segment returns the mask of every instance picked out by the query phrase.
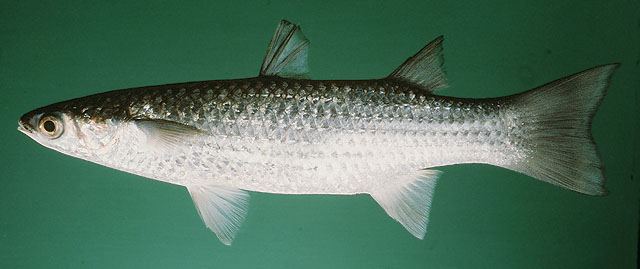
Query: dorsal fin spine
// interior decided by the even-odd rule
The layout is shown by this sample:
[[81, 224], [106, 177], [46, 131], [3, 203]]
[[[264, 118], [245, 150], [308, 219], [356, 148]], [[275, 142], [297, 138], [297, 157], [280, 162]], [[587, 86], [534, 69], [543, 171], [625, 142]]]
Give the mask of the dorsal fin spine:
[[278, 26], [270, 42], [264, 59], [261, 68], [259, 76], [276, 76], [292, 78], [302, 78], [306, 77], [308, 70], [307, 58], [309, 42], [307, 38], [302, 33], [299, 26], [285, 20], [282, 20]]

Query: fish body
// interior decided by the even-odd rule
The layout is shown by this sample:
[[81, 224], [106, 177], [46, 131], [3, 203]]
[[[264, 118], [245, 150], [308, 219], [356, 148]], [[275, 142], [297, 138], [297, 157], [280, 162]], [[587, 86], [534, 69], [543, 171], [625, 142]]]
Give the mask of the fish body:
[[[93, 122], [76, 126], [81, 134], [91, 133], [105, 142], [86, 146], [91, 149], [76, 152], [81, 158], [121, 170], [171, 183], [182, 185], [210, 183], [260, 192], [295, 194], [343, 194], [366, 193], [377, 185], [386, 185], [388, 180], [394, 180], [396, 173], [414, 171], [416, 167], [431, 167], [462, 163], [486, 163], [503, 166], [525, 156], [518, 146], [518, 132], [509, 130], [516, 128], [514, 113], [499, 99], [477, 100], [435, 96], [423, 90], [398, 82], [387, 80], [337, 81], [301, 80], [273, 77], [260, 77], [240, 80], [209, 81], [122, 90], [87, 97], [64, 103], [56, 110], [67, 111], [82, 118], [104, 119], [103, 133], [98, 136]], [[181, 144], [173, 146], [171, 140], [151, 142], [156, 149], [149, 151], [146, 133], [138, 127], [146, 121], [141, 119], [151, 119], [191, 126], [200, 131], [181, 136]], [[386, 173], [393, 173], [385, 178], [379, 176]]]
[[297, 26], [283, 20], [272, 39], [259, 76], [254, 78], [183, 83], [118, 90], [61, 102], [31, 111], [21, 117], [19, 129], [43, 145], [72, 156], [149, 178], [187, 187], [203, 220], [223, 243], [230, 244], [246, 213], [249, 191], [283, 194], [370, 194], [390, 216], [399, 222], [416, 237], [422, 238], [426, 232], [429, 209], [439, 172], [433, 167], [467, 163], [483, 163], [511, 169], [568, 189], [591, 195], [604, 195], [604, 177], [590, 132], [591, 119], [603, 96], [615, 64], [595, 67], [526, 92], [506, 97], [483, 99], [457, 98], [439, 95], [435, 92], [446, 85], [442, 64], [442, 38], [437, 38], [385, 78], [368, 80], [312, 80], [305, 78], [307, 42]]

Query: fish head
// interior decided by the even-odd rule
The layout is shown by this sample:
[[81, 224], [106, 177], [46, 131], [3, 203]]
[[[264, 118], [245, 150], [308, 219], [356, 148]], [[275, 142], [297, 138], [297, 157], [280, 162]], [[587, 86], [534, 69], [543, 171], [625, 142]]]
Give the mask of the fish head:
[[30, 111], [21, 116], [18, 123], [18, 130], [45, 147], [55, 150], [61, 153], [88, 160], [93, 160], [110, 145], [113, 144], [114, 136], [118, 124], [114, 124], [112, 119], [108, 119], [87, 113], [82, 113], [88, 109], [83, 109], [70, 103], [58, 103]]

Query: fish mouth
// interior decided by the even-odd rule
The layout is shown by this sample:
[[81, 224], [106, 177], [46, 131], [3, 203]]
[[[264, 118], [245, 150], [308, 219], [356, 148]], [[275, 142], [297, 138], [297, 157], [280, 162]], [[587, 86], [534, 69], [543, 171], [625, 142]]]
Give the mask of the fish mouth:
[[27, 135], [33, 134], [34, 132], [33, 128], [27, 123], [25, 122], [21, 119], [18, 123], [18, 131], [19, 131]]

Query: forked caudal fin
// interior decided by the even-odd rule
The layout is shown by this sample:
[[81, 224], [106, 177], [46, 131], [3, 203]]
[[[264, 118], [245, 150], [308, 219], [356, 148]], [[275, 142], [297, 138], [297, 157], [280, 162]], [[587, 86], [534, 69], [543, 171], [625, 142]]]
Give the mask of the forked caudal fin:
[[603, 166], [598, 156], [595, 144], [591, 134], [591, 123], [597, 109], [606, 92], [612, 73], [619, 64], [611, 64], [596, 67], [571, 75], [518, 95], [512, 96], [519, 124], [523, 128], [523, 134], [526, 138], [524, 146], [527, 152], [527, 157], [508, 168], [518, 171], [543, 181], [585, 194], [592, 195], [605, 195]]

